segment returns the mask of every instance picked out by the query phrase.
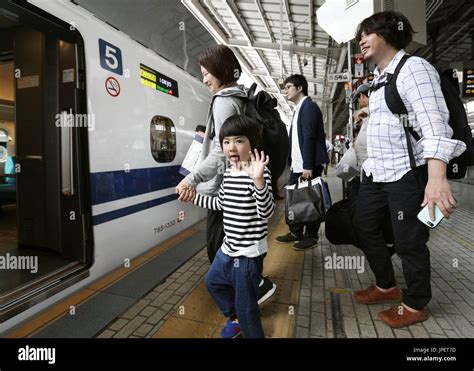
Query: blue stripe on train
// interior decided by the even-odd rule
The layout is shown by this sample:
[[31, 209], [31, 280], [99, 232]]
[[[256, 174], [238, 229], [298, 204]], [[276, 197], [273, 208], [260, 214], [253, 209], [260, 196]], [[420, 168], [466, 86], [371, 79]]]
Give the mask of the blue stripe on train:
[[133, 205], [109, 212], [97, 215], [92, 217], [92, 224], [96, 225], [108, 222], [112, 220], [124, 217], [128, 215], [154, 207], [177, 199], [177, 194], [172, 194], [167, 196], [162, 197], [148, 201]]
[[[121, 171], [115, 171], [96, 173], [91, 173], [91, 193], [92, 205], [96, 205], [117, 200], [131, 197], [176, 186], [183, 177], [179, 172], [180, 166], [168, 166], [162, 167], [129, 170], [129, 172]], [[97, 215], [92, 217], [92, 224], [97, 225], [163, 204], [177, 199], [177, 194], [172, 194], [112, 211]]]
[[91, 173], [91, 197], [92, 205], [96, 205], [117, 200], [131, 197], [164, 189], [174, 187], [184, 178], [179, 172], [180, 166], [166, 166], [164, 167], [159, 167], [139, 169], [135, 169], [128, 172], [121, 170], [96, 173]]

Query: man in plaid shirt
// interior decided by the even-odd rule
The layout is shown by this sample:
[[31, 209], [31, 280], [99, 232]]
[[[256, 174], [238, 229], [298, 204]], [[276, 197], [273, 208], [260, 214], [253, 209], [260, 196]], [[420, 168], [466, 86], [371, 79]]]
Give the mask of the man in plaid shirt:
[[[428, 316], [426, 307], [431, 298], [430, 273], [430, 255], [426, 244], [429, 238], [429, 229], [416, 218], [422, 206], [428, 205], [432, 220], [436, 204], [447, 219], [457, 206], [446, 176], [446, 164], [465, 150], [465, 143], [451, 138], [452, 130], [448, 123], [449, 113], [440, 86], [440, 78], [434, 67], [422, 58], [410, 57], [401, 69], [396, 81], [397, 89], [407, 109], [410, 124], [421, 139], [417, 141], [410, 135], [416, 166], [411, 169], [405, 130], [401, 121], [387, 107], [384, 88], [372, 91], [369, 98], [369, 120], [367, 132], [368, 159], [363, 163], [362, 182], [357, 201], [355, 220], [361, 245], [376, 279], [376, 283], [367, 289], [354, 292], [356, 302], [367, 304], [397, 301], [402, 303], [379, 313], [379, 318], [386, 324], [395, 328], [403, 327], [426, 320]], [[412, 40], [413, 30], [406, 17], [397, 12], [382, 12], [375, 14], [361, 22], [357, 30], [356, 39], [360, 46], [365, 59], [376, 64], [373, 84], [383, 84], [394, 71], [402, 57], [407, 53], [403, 50]], [[402, 294], [395, 280], [390, 251], [384, 240], [381, 228], [385, 209], [389, 205], [395, 240], [395, 250], [401, 259], [407, 288]]]

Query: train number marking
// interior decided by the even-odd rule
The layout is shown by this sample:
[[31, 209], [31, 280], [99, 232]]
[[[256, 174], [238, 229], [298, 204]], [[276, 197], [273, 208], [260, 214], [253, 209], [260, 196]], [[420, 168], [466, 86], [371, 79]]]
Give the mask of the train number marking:
[[121, 49], [109, 43], [102, 39], [99, 39], [100, 64], [102, 68], [111, 72], [121, 75], [123, 74], [122, 57]]

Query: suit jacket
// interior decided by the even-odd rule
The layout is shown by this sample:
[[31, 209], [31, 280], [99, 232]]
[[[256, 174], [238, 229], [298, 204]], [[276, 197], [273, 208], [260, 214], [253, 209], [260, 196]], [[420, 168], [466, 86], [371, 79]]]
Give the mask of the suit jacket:
[[[317, 104], [310, 99], [305, 99], [301, 107], [298, 116], [297, 125], [299, 143], [303, 161], [303, 169], [308, 170], [315, 170], [318, 166], [329, 162], [329, 158], [326, 149], [326, 145], [324, 128], [321, 110], [319, 108]], [[289, 163], [291, 167], [291, 158], [292, 136], [293, 126], [292, 124], [289, 137]]]

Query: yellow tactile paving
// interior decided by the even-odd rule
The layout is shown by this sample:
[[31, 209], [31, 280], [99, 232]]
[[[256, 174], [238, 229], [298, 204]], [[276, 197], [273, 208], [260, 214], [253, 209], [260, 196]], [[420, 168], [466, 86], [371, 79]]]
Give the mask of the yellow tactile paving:
[[262, 324], [267, 338], [290, 338], [294, 337], [294, 332], [296, 313], [296, 307], [289, 307], [288, 305], [272, 301], [264, 304], [261, 309]]
[[[271, 278], [287, 280], [299, 280], [303, 268], [303, 264], [295, 264], [284, 261], [277, 261], [268, 259], [270, 260], [265, 260], [266, 267], [265, 274], [268, 274]], [[303, 254], [302, 251], [298, 253]]]
[[220, 328], [219, 326], [192, 320], [171, 316], [168, 320], [152, 338], [215, 338], [219, 332]]
[[201, 281], [196, 289], [190, 294], [185, 302], [177, 308], [177, 309], [172, 315], [179, 319], [184, 319], [206, 323], [214, 326], [219, 324], [225, 319], [213, 301], [207, 290], [203, 281]]
[[298, 305], [300, 283], [295, 280], [283, 279], [279, 279], [273, 276], [272, 279], [277, 286], [277, 290], [272, 298], [272, 302], [273, 301], [290, 305]]
[[[279, 244], [273, 241], [276, 236], [287, 233], [288, 229], [283, 216], [279, 216], [279, 220], [269, 232], [269, 251], [264, 263], [264, 274], [269, 275], [277, 285], [277, 290], [273, 297], [261, 307], [261, 314], [265, 335], [269, 338], [290, 338], [295, 336], [295, 320], [301, 283], [301, 277], [303, 269], [304, 253], [293, 250], [290, 244]], [[221, 327], [225, 324], [226, 320], [214, 303], [207, 291], [202, 280], [197, 288], [191, 293], [158, 331], [152, 336], [159, 338], [169, 338], [182, 337], [186, 338], [219, 337]]]

